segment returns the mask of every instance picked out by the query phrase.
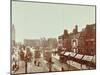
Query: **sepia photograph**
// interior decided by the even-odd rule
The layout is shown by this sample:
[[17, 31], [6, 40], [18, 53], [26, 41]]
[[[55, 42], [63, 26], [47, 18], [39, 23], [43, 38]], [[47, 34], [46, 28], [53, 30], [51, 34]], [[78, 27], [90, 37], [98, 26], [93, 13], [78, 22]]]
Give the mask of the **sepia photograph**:
[[58, 72], [87, 70], [95, 70], [96, 68], [96, 5], [88, 5], [74, 4], [60, 3], [44, 2], [28, 1], [12, 0], [11, 3], [11, 45], [10, 56], [11, 56], [10, 60], [10, 64], [11, 74], [28, 74], [41, 73]]

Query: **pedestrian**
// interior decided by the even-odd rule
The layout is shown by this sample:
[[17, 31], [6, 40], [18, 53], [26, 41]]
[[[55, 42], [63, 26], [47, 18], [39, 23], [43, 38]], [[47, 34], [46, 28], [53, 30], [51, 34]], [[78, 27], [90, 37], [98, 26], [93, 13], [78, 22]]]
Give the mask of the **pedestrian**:
[[38, 62], [38, 68], [40, 66], [40, 62]]
[[62, 68], [61, 68], [63, 72], [64, 70], [63, 66]]
[[13, 66], [13, 71], [16, 72], [19, 68], [19, 66], [15, 60], [15, 64]]
[[36, 67], [36, 59], [34, 62], [34, 63]]

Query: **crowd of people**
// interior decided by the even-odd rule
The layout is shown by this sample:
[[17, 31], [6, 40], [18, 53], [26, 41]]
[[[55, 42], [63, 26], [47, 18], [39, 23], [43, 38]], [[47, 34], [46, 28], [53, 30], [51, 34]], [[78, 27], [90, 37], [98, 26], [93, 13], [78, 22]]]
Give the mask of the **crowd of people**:
[[[12, 56], [11, 54], [12, 58], [12, 69], [13, 73], [19, 70], [20, 66], [19, 67], [20, 62], [19, 64], [20, 61], [24, 61], [26, 65], [27, 62], [33, 62], [35, 66], [36, 66], [40, 67], [41, 63], [38, 59], [39, 58], [42, 56], [38, 56], [40, 55], [37, 51], [37, 53], [34, 53], [38, 50], [34, 49], [32, 48], [34, 47], [27, 46], [21, 45], [23, 46], [17, 46], [16, 48], [16, 46], [12, 48], [12, 53], [11, 51]], [[37, 58], [36, 55], [38, 55]], [[36, 51], [35, 52], [35, 50], [36, 50]]]
[[12, 50], [12, 54], [11, 52], [12, 56], [12, 71], [15, 72], [19, 69], [19, 61], [31, 62], [33, 57], [32, 53], [30, 49], [30, 47], [25, 46], [22, 46], [18, 47], [13, 47]]

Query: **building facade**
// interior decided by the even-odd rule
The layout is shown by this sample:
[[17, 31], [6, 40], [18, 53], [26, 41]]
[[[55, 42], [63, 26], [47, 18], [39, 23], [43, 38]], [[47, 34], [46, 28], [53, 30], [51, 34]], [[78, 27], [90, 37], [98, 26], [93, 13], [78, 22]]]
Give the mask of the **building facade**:
[[95, 29], [96, 25], [94, 24], [90, 24], [92, 25], [86, 25], [86, 27], [81, 33], [79, 39], [79, 52], [83, 54], [91, 55], [95, 55], [96, 53], [96, 27]]
[[24, 45], [26, 46], [30, 46], [35, 47], [40, 46], [40, 40], [38, 39], [24, 39]]
[[56, 48], [57, 46], [57, 39], [55, 38], [48, 38], [48, 47], [52, 48]]
[[60, 49], [57, 50], [59, 51], [57, 52], [62, 52], [60, 51], [59, 50], [61, 50], [65, 49], [65, 51], [69, 51], [82, 54], [89, 55], [95, 55], [96, 53], [96, 24], [89, 24], [91, 25], [86, 25], [86, 26], [82, 31], [78, 32], [78, 27], [76, 24], [75, 28], [74, 28], [72, 33], [68, 33], [67, 29], [66, 31], [65, 29], [63, 35], [59, 36], [58, 37], [58, 45]]

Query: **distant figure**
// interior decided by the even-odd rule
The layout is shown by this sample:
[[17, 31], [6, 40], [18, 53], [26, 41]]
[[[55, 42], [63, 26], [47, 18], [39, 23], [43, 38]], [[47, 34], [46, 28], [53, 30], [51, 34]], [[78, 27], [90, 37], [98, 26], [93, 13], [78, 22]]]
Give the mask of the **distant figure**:
[[34, 62], [34, 63], [36, 67], [36, 59]]
[[38, 68], [40, 66], [40, 62], [38, 62]]
[[64, 70], [63, 66], [62, 68], [61, 68], [63, 72]]
[[19, 69], [19, 65], [15, 62], [15, 64], [13, 66], [13, 71], [15, 72]]

